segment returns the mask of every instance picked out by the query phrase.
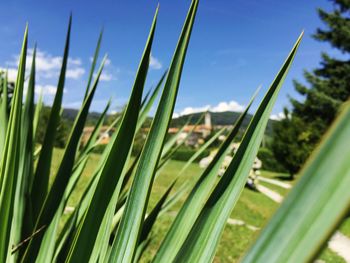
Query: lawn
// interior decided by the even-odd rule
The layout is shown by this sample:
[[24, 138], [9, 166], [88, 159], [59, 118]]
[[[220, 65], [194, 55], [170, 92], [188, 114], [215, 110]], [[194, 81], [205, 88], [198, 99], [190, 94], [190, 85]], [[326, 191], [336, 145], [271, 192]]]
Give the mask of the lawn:
[[[227, 224], [219, 245], [217, 253], [214, 262], [237, 262], [257, 236], [260, 230], [267, 222], [279, 205], [267, 197], [257, 192], [248, 189], [244, 189], [239, 201], [233, 210], [230, 218], [244, 221], [247, 225], [233, 225]], [[154, 227], [153, 238], [148, 249], [143, 256], [142, 262], [148, 262], [154, 255], [159, 245], [182, 203], [187, 196], [183, 196], [172, 208], [161, 216]], [[170, 161], [159, 173], [155, 181], [150, 199], [149, 210], [153, 207], [165, 191], [184, 163], [179, 161]], [[81, 195], [83, 187], [88, 181], [99, 159], [99, 155], [93, 153], [79, 182], [75, 191], [69, 201], [68, 205], [74, 207]], [[194, 184], [202, 170], [197, 164], [192, 164], [186, 171], [176, 185], [174, 191], [186, 181], [189, 185]], [[329, 249], [325, 249], [319, 258], [327, 262], [345, 262]], [[52, 168], [54, 172], [57, 168], [64, 151], [55, 148]], [[339, 230], [350, 237], [350, 220], [346, 220]], [[268, 184], [262, 183], [264, 185], [284, 196], [288, 191], [282, 188]], [[262, 176], [276, 179], [278, 175], [274, 173], [263, 171]], [[247, 227], [248, 225], [260, 228], [255, 231]], [[294, 182], [288, 182], [293, 184]]]

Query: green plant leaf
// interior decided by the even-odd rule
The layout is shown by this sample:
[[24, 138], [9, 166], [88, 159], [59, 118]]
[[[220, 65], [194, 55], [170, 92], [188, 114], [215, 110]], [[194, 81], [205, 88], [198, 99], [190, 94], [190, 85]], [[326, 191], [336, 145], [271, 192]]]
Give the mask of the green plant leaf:
[[[60, 205], [70, 179], [73, 167], [78, 144], [87, 118], [90, 106], [98, 84], [100, 76], [102, 72], [106, 57], [103, 60], [92, 87], [77, 116], [75, 121], [64, 152], [62, 160], [49, 193], [46, 198], [41, 210], [37, 222], [36, 220], [35, 231], [43, 226], [48, 226], [54, 217]], [[31, 240], [23, 258], [21, 262], [31, 262], [35, 259], [39, 249], [41, 241], [46, 230], [44, 230]]]
[[140, 244], [137, 248], [133, 262], [134, 263], [140, 262], [141, 257], [144, 252], [148, 247], [152, 240], [152, 237], [151, 237], [147, 239]]
[[146, 240], [151, 232], [152, 228], [155, 223], [157, 218], [160, 213], [167, 198], [175, 184], [176, 184], [177, 180], [175, 179], [170, 185], [168, 188], [159, 200], [148, 216], [146, 218], [144, 221], [142, 230], [140, 236], [139, 241], [138, 241], [140, 245]]
[[[32, 179], [33, 167], [33, 129], [34, 107], [35, 77], [36, 63], [35, 64], [36, 56], [36, 48], [35, 46], [33, 53], [32, 63], [25, 103], [23, 109], [21, 121], [21, 134], [19, 167], [16, 185], [16, 192], [14, 208], [14, 212], [12, 224], [11, 239], [12, 244], [18, 244], [21, 240], [21, 236], [28, 236], [31, 234], [28, 232], [33, 226], [33, 221], [29, 205], [26, 206], [27, 196], [29, 196], [29, 184]], [[17, 258], [17, 255], [12, 256]], [[25, 214], [25, 220], [23, 219]]]
[[198, 1], [194, 0], [191, 5], [173, 58], [154, 120], [153, 120], [150, 132], [147, 138], [138, 164], [122, 218], [116, 233], [116, 237], [113, 242], [109, 262], [132, 262], [138, 243], [139, 234], [142, 229], [142, 225], [157, 166], [161, 154], [164, 141], [172, 115], [175, 103], [186, 53], [193, 25], [198, 4]]
[[187, 139], [193, 132], [199, 123], [200, 123], [204, 116], [204, 114], [201, 115], [201, 116], [195, 124], [189, 131], [183, 140], [178, 144], [174, 147], [182, 133], [188, 124], [190, 123], [192, 116], [188, 118], [187, 122], [183, 126], [178, 132], [167, 141], [165, 143], [162, 152], [161, 159], [158, 165], [157, 169], [156, 178], [160, 173], [162, 169], [170, 160], [180, 147], [185, 143]]
[[81, 261], [85, 262], [89, 261], [91, 254], [99, 228], [105, 214], [107, 208], [117, 187], [120, 189], [123, 178], [121, 178], [123, 170], [131, 149], [138, 118], [140, 106], [142, 98], [142, 93], [149, 65], [151, 50], [154, 34], [157, 18], [158, 10], [157, 8], [146, 45], [139, 67], [134, 84], [129, 102], [118, 131], [117, 136], [113, 142], [111, 150], [103, 166], [99, 180], [94, 194], [82, 223], [74, 239], [74, 241], [66, 261], [71, 262]]
[[26, 62], [27, 46], [28, 36], [28, 27], [26, 27], [21, 51], [15, 88], [12, 100], [12, 104], [8, 126], [0, 167], [0, 181], [1, 185], [0, 194], [0, 262], [6, 262], [6, 258], [10, 253], [10, 244], [9, 244], [11, 232], [11, 228], [14, 211], [15, 197], [19, 167], [19, 160], [21, 152], [21, 131], [22, 100]]
[[[0, 130], [0, 156], [2, 156], [3, 149], [5, 144], [6, 135], [8, 123], [8, 74], [6, 70], [5, 76], [2, 83], [2, 91], [0, 95], [1, 95], [0, 116], [1, 123]], [[0, 179], [0, 187], [1, 185], [1, 177]]]
[[103, 29], [102, 29], [99, 36], [93, 59], [92, 58], [92, 63], [91, 68], [89, 74], [86, 91], [85, 90], [84, 100], [85, 100], [89, 93], [92, 79], [93, 78], [93, 74], [95, 70], [96, 64], [98, 57], [102, 40], [103, 34]]
[[323, 248], [329, 238], [349, 212], [350, 198], [350, 192], [348, 188], [350, 184], [350, 149], [347, 143], [350, 139], [350, 102], [346, 102], [340, 114], [323, 139], [321, 143], [313, 153], [300, 173], [301, 178], [284, 201], [281, 206], [261, 233], [255, 243], [246, 254], [242, 262], [312, 262]]
[[40, 156], [37, 164], [32, 186], [31, 193], [31, 201], [33, 212], [32, 211], [34, 220], [38, 218], [40, 211], [48, 192], [49, 188], [50, 166], [51, 168], [52, 154], [56, 133], [59, 123], [65, 80], [65, 75], [67, 67], [68, 59], [70, 37], [72, 17], [70, 16], [62, 63], [57, 89], [47, 126], [43, 142]]
[[178, 187], [177, 191], [167, 199], [162, 208], [159, 214], [159, 217], [163, 215], [165, 213], [172, 207], [189, 191], [190, 187], [187, 181], [186, 181], [179, 187]]
[[35, 142], [36, 134], [37, 136], [37, 131], [39, 123], [41, 111], [43, 106], [43, 91], [41, 91], [39, 97], [38, 101], [36, 105], [35, 110], [33, 122], [33, 142]]
[[[177, 142], [182, 133], [186, 127], [190, 123], [191, 119], [191, 117], [189, 117], [185, 124], [180, 128], [176, 134], [169, 138], [164, 144], [162, 152], [161, 159], [165, 159], [165, 158], [169, 157], [169, 154], [173, 148], [173, 147]], [[188, 135], [190, 135], [201, 120], [202, 118], [202, 116], [189, 132]], [[183, 141], [184, 142], [186, 139], [183, 140]], [[174, 151], [171, 152], [174, 153]], [[181, 145], [183, 144], [182, 142]]]
[[196, 160], [204, 150], [208, 148], [225, 130], [225, 128], [223, 128], [217, 132], [195, 152], [191, 157], [185, 164], [181, 169], [179, 173], [179, 176], [188, 168], [190, 164]]
[[230, 150], [229, 147], [238, 133], [245, 118], [258, 92], [258, 88], [245, 110], [236, 121], [233, 128], [230, 132], [226, 139], [222, 144], [213, 159], [204, 171], [196, 183], [177, 215], [174, 221], [166, 235], [153, 261], [156, 262], [161, 262], [165, 260], [173, 261], [182, 244], [185, 240], [201, 210], [209, 196], [214, 186], [218, 180], [218, 172], [225, 158]]
[[136, 130], [137, 131], [139, 130], [147, 118], [149, 111], [150, 111], [153, 104], [158, 95], [165, 77], [166, 77], [167, 71], [165, 71], [162, 76], [152, 94], [150, 98], [147, 102], [142, 108], [142, 110], [139, 117]]
[[94, 126], [94, 129], [89, 138], [86, 142], [80, 154], [79, 158], [81, 158], [85, 156], [96, 146], [96, 142], [100, 134], [101, 128], [103, 124], [108, 110], [110, 106], [110, 101], [109, 101], [106, 106], [104, 110], [101, 114], [97, 122]]
[[290, 67], [301, 40], [302, 34], [298, 39], [292, 50], [259, 106], [250, 123], [245, 133], [241, 143], [229, 166], [210, 196], [186, 239], [176, 257], [175, 262], [181, 262], [184, 258], [190, 262], [212, 262], [219, 241], [227, 220], [243, 189], [258, 150], [260, 146], [271, 111], [276, 100], [280, 89]]

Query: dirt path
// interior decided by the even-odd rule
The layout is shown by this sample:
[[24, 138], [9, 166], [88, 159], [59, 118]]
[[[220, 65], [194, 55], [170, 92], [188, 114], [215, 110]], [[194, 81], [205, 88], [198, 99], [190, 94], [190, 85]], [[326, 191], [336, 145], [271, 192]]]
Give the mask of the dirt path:
[[[341, 257], [347, 262], [350, 263], [350, 238], [349, 238], [338, 231], [331, 237], [331, 238], [328, 243], [328, 247], [334, 252]], [[257, 185], [257, 190], [271, 199], [278, 203], [281, 203], [283, 199], [283, 196], [262, 185]], [[260, 178], [258, 179], [262, 181]]]
[[264, 182], [279, 186], [286, 189], [289, 189], [293, 186], [290, 184], [286, 183], [273, 179], [263, 177], [259, 176], [258, 175], [258, 180]]
[[338, 231], [337, 231], [328, 242], [328, 247], [337, 254], [343, 258], [346, 262], [350, 263], [350, 238], [349, 238]]
[[255, 226], [250, 225], [243, 221], [242, 220], [229, 218], [227, 221], [228, 224], [233, 225], [245, 226], [249, 229], [253, 231], [256, 231], [260, 229], [261, 228], [259, 228]]
[[274, 201], [278, 203], [281, 203], [283, 199], [283, 196], [276, 192], [264, 186], [260, 185], [256, 185], [256, 189], [263, 194]]

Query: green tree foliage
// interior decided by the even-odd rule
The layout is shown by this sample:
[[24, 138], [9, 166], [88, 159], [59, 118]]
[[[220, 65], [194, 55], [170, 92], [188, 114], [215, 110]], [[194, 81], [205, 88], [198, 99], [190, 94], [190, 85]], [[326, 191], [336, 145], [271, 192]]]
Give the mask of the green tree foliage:
[[277, 172], [285, 172], [286, 170], [284, 168], [275, 158], [272, 151], [269, 148], [265, 147], [261, 147], [259, 150], [257, 157], [262, 161], [262, 169], [265, 170]]
[[316, 34], [314, 36], [317, 40], [329, 43], [333, 47], [340, 51], [343, 55], [336, 58], [323, 53], [320, 67], [310, 72], [306, 71], [304, 74], [308, 85], [305, 85], [297, 81], [294, 82], [296, 91], [305, 98], [301, 101], [291, 98], [292, 110], [288, 117], [274, 125], [274, 130], [272, 150], [276, 158], [289, 172], [292, 176], [299, 171], [300, 168], [320, 140], [323, 135], [336, 116], [340, 105], [350, 97], [350, 60], [348, 56], [350, 53], [350, 0], [332, 0], [333, 6], [333, 10], [329, 12], [319, 9], [318, 12], [320, 17], [326, 26], [326, 29], [317, 29]]
[[[69, 119], [65, 118], [61, 118], [57, 131], [54, 143], [55, 147], [64, 148], [67, 140], [68, 140], [69, 133], [72, 127], [72, 123]], [[41, 144], [43, 141], [45, 134], [48, 121], [51, 109], [51, 107], [46, 107], [46, 106], [42, 109], [37, 132], [36, 137], [37, 135], [37, 142]]]

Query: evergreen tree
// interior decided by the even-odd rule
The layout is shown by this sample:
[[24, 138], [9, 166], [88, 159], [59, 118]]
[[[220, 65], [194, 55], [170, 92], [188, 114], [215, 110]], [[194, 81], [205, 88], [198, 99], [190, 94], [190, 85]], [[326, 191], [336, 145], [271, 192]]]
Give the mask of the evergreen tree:
[[326, 26], [326, 29], [318, 29], [314, 36], [317, 40], [329, 43], [333, 47], [337, 49], [343, 54], [342, 59], [333, 57], [323, 53], [321, 63], [319, 68], [311, 72], [306, 71], [304, 75], [308, 85], [306, 86], [297, 81], [294, 82], [296, 90], [305, 98], [302, 102], [291, 98], [292, 111], [287, 118], [275, 124], [274, 131], [274, 141], [272, 149], [277, 160], [289, 171], [292, 176], [298, 171], [320, 140], [323, 135], [337, 114], [338, 110], [342, 103], [348, 99], [350, 95], [350, 61], [349, 57], [350, 51], [350, 0], [332, 0], [333, 6], [333, 11], [329, 12], [319, 9], [318, 12], [320, 17]]

